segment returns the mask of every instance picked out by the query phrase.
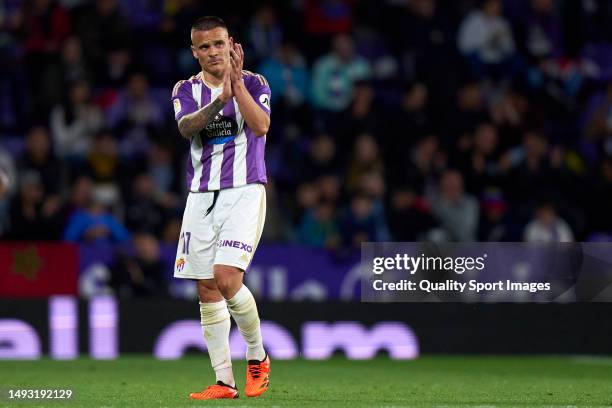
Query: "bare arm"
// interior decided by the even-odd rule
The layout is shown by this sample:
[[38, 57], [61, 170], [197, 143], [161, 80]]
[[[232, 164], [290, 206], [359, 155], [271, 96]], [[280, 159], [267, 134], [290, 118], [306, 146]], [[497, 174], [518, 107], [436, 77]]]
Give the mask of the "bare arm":
[[209, 104], [198, 110], [181, 118], [178, 124], [179, 131], [184, 138], [190, 139], [204, 129], [215, 117], [223, 108], [228, 101], [233, 97], [231, 80], [228, 72], [224, 80], [222, 93], [213, 101]]
[[242, 75], [242, 70], [244, 58], [244, 53], [240, 44], [234, 43], [230, 49], [231, 73], [232, 90], [241, 113], [246, 123], [256, 136], [265, 136], [270, 126], [270, 117], [254, 100], [246, 88]]
[[207, 126], [221, 110], [225, 104], [219, 97], [211, 103], [195, 112], [186, 115], [181, 118], [178, 124], [179, 131], [184, 138], [190, 139], [197, 134]]
[[233, 89], [236, 101], [240, 109], [240, 111], [246, 123], [256, 136], [262, 136], [267, 133], [270, 125], [270, 118], [266, 112], [256, 103], [248, 91], [243, 81], [239, 83], [235, 84]]

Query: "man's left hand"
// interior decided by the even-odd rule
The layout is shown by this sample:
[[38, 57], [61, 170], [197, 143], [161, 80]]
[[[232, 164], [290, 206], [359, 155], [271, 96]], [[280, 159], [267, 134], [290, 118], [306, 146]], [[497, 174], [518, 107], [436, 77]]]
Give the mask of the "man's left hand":
[[230, 61], [231, 65], [230, 74], [230, 78], [233, 85], [241, 83], [243, 80], [242, 76], [242, 72], [244, 60], [244, 52], [240, 43], [236, 43], [232, 42], [230, 49]]

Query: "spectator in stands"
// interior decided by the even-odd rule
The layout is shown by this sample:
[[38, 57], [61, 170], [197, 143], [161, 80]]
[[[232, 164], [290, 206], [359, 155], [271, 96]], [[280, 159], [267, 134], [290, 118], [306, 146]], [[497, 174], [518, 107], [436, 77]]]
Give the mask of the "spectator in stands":
[[547, 202], [540, 205], [536, 210], [534, 218], [527, 224], [524, 233], [524, 241], [529, 242], [538, 242], [542, 243], [559, 242], [574, 242], [574, 237], [572, 231], [568, 224], [561, 218], [557, 214], [556, 210], [553, 204]]
[[164, 272], [167, 268], [161, 258], [159, 244], [154, 236], [147, 234], [136, 234], [133, 239], [134, 253], [132, 254], [122, 253], [113, 269], [113, 273], [112, 284], [118, 292], [119, 296], [127, 298], [131, 297], [162, 296], [167, 295], [167, 280]]
[[116, 141], [113, 134], [107, 130], [102, 130], [96, 136], [92, 147], [86, 161], [82, 172], [91, 178], [94, 183], [94, 189], [99, 194], [103, 194], [107, 201], [106, 204], [112, 205], [120, 203], [121, 199], [121, 190], [126, 191], [130, 181], [128, 169], [128, 163], [122, 160], [119, 154]]
[[470, 81], [461, 85], [457, 91], [457, 102], [454, 109], [451, 113], [447, 123], [442, 123], [441, 126], [444, 131], [444, 135], [449, 144], [455, 145], [475, 130], [477, 125], [488, 119], [487, 107], [485, 101], [485, 91], [481, 83], [474, 81]]
[[331, 53], [320, 57], [315, 61], [313, 71], [313, 89], [315, 106], [326, 111], [338, 112], [348, 107], [352, 99], [353, 86], [356, 81], [367, 79], [370, 75], [370, 65], [364, 58], [356, 54], [353, 40], [350, 36], [342, 34], [333, 38], [332, 49]]
[[434, 215], [439, 222], [445, 233], [448, 240], [463, 242], [471, 242], [476, 240], [476, 236], [479, 219], [479, 208], [477, 200], [472, 196], [465, 193], [463, 185], [463, 177], [457, 170], [447, 170], [442, 176], [440, 183], [439, 189], [435, 196], [431, 201], [433, 203], [432, 210]]
[[421, 197], [408, 187], [400, 186], [391, 193], [387, 220], [392, 240], [400, 242], [410, 242], [425, 239], [427, 232], [436, 226], [436, 222], [432, 216], [428, 203]]
[[126, 242], [130, 239], [130, 235], [126, 228], [106, 209], [106, 197], [94, 191], [85, 209], [76, 211], [69, 220], [64, 233], [63, 239], [67, 241], [77, 242], [100, 243], [122, 243]]
[[611, 136], [612, 134], [612, 81], [608, 83], [607, 90], [604, 97], [598, 98], [600, 99], [590, 114], [587, 120], [585, 134], [589, 139], [597, 142]]
[[480, 124], [476, 129], [472, 139], [471, 148], [468, 154], [463, 154], [460, 161], [457, 164], [464, 177], [465, 185], [468, 192], [476, 196], [480, 196], [487, 187], [496, 186], [498, 170], [497, 165], [498, 158], [497, 151], [499, 140], [498, 132], [496, 127], [490, 123], [486, 122]]
[[280, 48], [283, 37], [283, 33], [282, 26], [278, 23], [275, 10], [270, 4], [262, 4], [255, 12], [250, 22], [248, 32], [249, 44], [252, 51], [245, 54], [250, 56], [253, 60], [247, 62], [251, 64], [257, 64], [269, 57]]
[[39, 173], [34, 171], [20, 171], [19, 194], [14, 197], [11, 203], [9, 214], [9, 227], [4, 236], [5, 239], [12, 240], [26, 240], [30, 241], [51, 240], [57, 240], [60, 238], [61, 222], [58, 211], [45, 202], [45, 190]]
[[4, 168], [0, 167], [0, 207], [0, 211], [2, 211], [0, 215], [2, 222], [4, 219], [4, 208], [3, 206], [5, 197], [8, 195], [10, 186], [11, 186], [7, 171], [4, 170]]
[[147, 157], [145, 167], [146, 172], [152, 180], [162, 205], [169, 210], [178, 207], [179, 201], [177, 194], [181, 189], [183, 181], [181, 172], [180, 177], [177, 171], [177, 166], [173, 159], [173, 153], [166, 143], [157, 142], [152, 144], [147, 153]]
[[159, 27], [160, 39], [170, 51], [173, 55], [172, 60], [172, 65], [175, 70], [175, 75], [179, 78], [189, 77], [199, 70], [200, 68], [197, 62], [193, 57], [189, 44], [185, 44], [185, 39], [190, 37], [190, 30], [195, 16], [211, 15], [213, 14], [210, 9], [211, 3], [203, 3], [198, 0], [180, 0], [182, 1], [173, 2], [172, 6], [164, 7], [165, 16]]
[[521, 50], [527, 58], [536, 63], [548, 58], [557, 58], [563, 56], [562, 41], [562, 26], [561, 17], [556, 8], [554, 0], [530, 0], [527, 15], [522, 17], [516, 31], [518, 40], [517, 42]]
[[440, 155], [440, 151], [438, 139], [435, 134], [428, 134], [423, 137], [417, 139], [412, 148], [407, 151], [400, 152], [398, 151], [388, 155], [393, 159], [385, 162], [389, 182], [395, 186], [408, 187], [410, 191], [420, 197], [424, 197], [432, 188], [444, 165], [443, 159]]
[[36, 126], [29, 131], [26, 140], [26, 148], [18, 163], [18, 170], [20, 174], [31, 173], [36, 173], [42, 185], [43, 190], [42, 205], [42, 212], [45, 217], [52, 217], [56, 215], [60, 207], [64, 172], [62, 164], [54, 155], [51, 146], [47, 129], [41, 126]]
[[71, 34], [71, 19], [69, 14], [59, 1], [51, 0], [36, 0], [31, 2], [22, 2], [22, 12], [21, 25], [19, 29], [20, 33], [23, 38], [23, 44], [26, 57], [25, 62], [28, 80], [31, 86], [30, 90], [34, 101], [34, 110], [37, 114], [44, 115], [48, 114], [50, 107], [46, 105], [43, 98], [44, 94], [39, 92], [42, 82], [41, 68], [52, 64], [59, 54], [64, 41]]
[[515, 45], [510, 25], [502, 13], [502, 0], [481, 0], [478, 8], [469, 13], [461, 23], [458, 34], [458, 47], [460, 52], [469, 59], [474, 72], [480, 76], [494, 74], [502, 74], [508, 72], [506, 66], [515, 55]]
[[85, 211], [92, 197], [93, 191], [93, 184], [92, 179], [84, 175], [79, 175], [71, 184], [71, 190], [68, 199], [64, 204], [61, 210], [62, 224], [66, 225], [72, 216], [78, 211]]
[[385, 223], [385, 220], [380, 218], [375, 215], [373, 201], [369, 196], [361, 193], [357, 193], [351, 199], [350, 204], [339, 217], [339, 230], [342, 244], [344, 248], [359, 249], [362, 242], [373, 242], [381, 240], [377, 234], [379, 230], [379, 222]]
[[[328, 127], [333, 131], [336, 143], [341, 146], [352, 146], [355, 135], [363, 133], [369, 133], [378, 137], [384, 122], [382, 113], [375, 102], [375, 90], [371, 83], [367, 81], [357, 81], [354, 85], [352, 99], [349, 106], [334, 118], [334, 123]], [[339, 153], [345, 153], [343, 148]], [[341, 156], [344, 161], [348, 158]]]
[[[453, 71], [446, 68], [456, 60], [453, 21], [449, 17], [447, 11], [449, 7], [458, 7], [454, 3], [435, 0], [413, 0], [401, 3], [384, 16], [385, 21], [389, 21], [388, 27], [384, 27], [385, 31], [389, 31], [394, 47], [404, 60], [412, 74], [426, 82], [438, 101], [446, 95], [444, 88], [452, 88]], [[374, 7], [380, 7], [379, 3]]]
[[280, 103], [284, 104], [286, 108], [290, 110], [303, 106], [310, 97], [309, 92], [310, 81], [308, 69], [304, 58], [294, 43], [285, 41], [274, 54], [264, 60], [260, 66], [259, 71], [268, 81], [273, 95], [272, 104], [276, 106]]
[[508, 222], [508, 207], [500, 190], [490, 189], [484, 193], [481, 206], [481, 212], [478, 235], [479, 240], [484, 241], [498, 242], [505, 241], [512, 241], [512, 232]]
[[360, 180], [358, 190], [370, 198], [372, 202], [372, 212], [376, 222], [376, 231], [375, 235], [379, 241], [389, 241], [390, 234], [387, 226], [386, 219], [385, 202], [384, 200], [386, 192], [386, 185], [382, 172], [371, 172], [363, 175]]
[[132, 45], [131, 28], [127, 19], [121, 15], [117, 0], [96, 0], [91, 4], [86, 4], [82, 9], [78, 10], [75, 20], [75, 32], [82, 42], [83, 48], [87, 62], [95, 71], [96, 82], [105, 84], [120, 82], [125, 77], [131, 59], [130, 50]]
[[82, 161], [90, 150], [94, 136], [104, 125], [104, 117], [101, 110], [92, 103], [89, 83], [83, 81], [79, 81], [70, 85], [67, 100], [61, 105], [57, 105], [52, 111], [50, 120], [52, 133], [57, 154], [62, 158], [76, 162]]
[[17, 188], [17, 173], [14, 161], [11, 155], [4, 149], [0, 145], [0, 237], [8, 225], [8, 218], [11, 199]]
[[135, 177], [131, 191], [131, 195], [126, 204], [126, 227], [131, 231], [136, 231], [151, 234], [160, 238], [164, 226], [165, 212], [164, 207], [161, 203], [162, 198], [157, 189], [153, 178], [148, 175], [143, 173]]
[[338, 227], [335, 212], [335, 207], [333, 203], [324, 201], [317, 204], [316, 207], [306, 212], [298, 228], [298, 242], [305, 245], [315, 247], [332, 249], [337, 247], [339, 243]]
[[525, 124], [526, 114], [530, 107], [527, 97], [516, 89], [500, 89], [496, 94], [494, 98], [489, 105], [489, 112], [492, 122], [504, 133], [512, 140], [506, 140], [506, 145], [511, 144], [516, 144], [520, 139], [520, 135]]
[[143, 73], [135, 73], [130, 76], [126, 89], [121, 92], [117, 100], [108, 111], [107, 119], [110, 126], [121, 139], [120, 149], [123, 154], [130, 155], [146, 152], [152, 139], [157, 133], [163, 122], [163, 112], [151, 95], [147, 78]]
[[[390, 144], [400, 143], [401, 146], [396, 146], [395, 150], [406, 150], [414, 143], [411, 138], [424, 136], [429, 132], [431, 132], [433, 127], [431, 113], [429, 105], [429, 91], [427, 86], [421, 82], [414, 82], [407, 87], [402, 95], [400, 110], [394, 112], [395, 120], [398, 122], [396, 126], [402, 129], [403, 137], [398, 140], [394, 137], [390, 137]], [[387, 120], [393, 120], [391, 117]]]
[[59, 53], [63, 42], [70, 34], [71, 26], [71, 22], [69, 14], [59, 1], [49, 0], [34, 0], [31, 4], [23, 3], [23, 19], [24, 41], [26, 52], [31, 55], [46, 55]]
[[316, 185], [318, 190], [319, 196], [319, 201], [326, 201], [337, 205], [341, 203], [342, 187], [342, 180], [338, 174], [332, 173], [321, 175], [316, 181]]
[[545, 196], [560, 191], [559, 178], [555, 177], [558, 170], [552, 167], [549, 158], [549, 152], [548, 142], [544, 135], [539, 132], [530, 130], [525, 133], [522, 145], [515, 147], [505, 154], [502, 166], [509, 169], [507, 170], [508, 177], [511, 181], [507, 189], [507, 193], [511, 200], [527, 204]]
[[82, 44], [79, 38], [74, 36], [71, 36], [64, 41], [60, 64], [60, 75], [58, 78], [58, 82], [66, 84], [67, 83], [73, 83], [80, 80], [89, 81], [92, 79], [90, 68], [84, 60]]
[[335, 34], [346, 33], [351, 29], [352, 23], [351, 17], [352, 11], [352, 5], [350, 0], [306, 0], [304, 6], [305, 20], [305, 28], [308, 33], [316, 36], [331, 35]]
[[300, 172], [300, 177], [305, 180], [315, 180], [324, 175], [336, 174], [340, 171], [336, 154], [336, 146], [333, 140], [329, 134], [320, 134], [313, 139], [309, 144], [308, 155], [305, 159]]
[[317, 184], [313, 182], [303, 182], [297, 186], [295, 195], [296, 197], [295, 204], [291, 210], [291, 218], [293, 222], [293, 225], [299, 225], [305, 213], [312, 209], [314, 209], [320, 200], [320, 191]]
[[[79, 38], [74, 36], [66, 39], [63, 46], [60, 60], [48, 65], [40, 74], [42, 77], [42, 85], [39, 91], [45, 95], [45, 100], [50, 107], [54, 107], [65, 102], [65, 95], [68, 94], [69, 100], [71, 95], [71, 89], [74, 84], [84, 82], [90, 84], [93, 78], [90, 69], [83, 56], [82, 44]], [[65, 92], [68, 88], [68, 93]]]
[[384, 171], [384, 166], [380, 156], [378, 144], [372, 135], [365, 133], [358, 136], [355, 142], [352, 156], [348, 164], [346, 175], [346, 187], [349, 192], [355, 192], [358, 188], [362, 178], [365, 174], [374, 173], [382, 174]]

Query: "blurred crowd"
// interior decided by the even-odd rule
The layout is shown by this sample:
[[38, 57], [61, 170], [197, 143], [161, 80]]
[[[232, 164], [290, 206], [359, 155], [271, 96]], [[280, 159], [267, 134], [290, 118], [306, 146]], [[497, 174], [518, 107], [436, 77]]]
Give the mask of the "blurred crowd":
[[[272, 127], [267, 137], [268, 213], [263, 242], [295, 242], [340, 252], [357, 248], [362, 241], [558, 241], [612, 240], [612, 2], [605, 0], [320, 0], [231, 2], [214, 3], [191, 0], [4, 0], [0, 5], [0, 238], [7, 240], [64, 240], [78, 242], [133, 243], [134, 253], [119, 266], [132, 281], [159, 262], [159, 246], [176, 247], [186, 191], [184, 179], [188, 144], [178, 133], [169, 99], [175, 81], [193, 76], [199, 69], [189, 50], [191, 21], [204, 14], [224, 17], [233, 36], [245, 46], [245, 68], [265, 75], [272, 89]], [[156, 287], [154, 279], [142, 287]]]

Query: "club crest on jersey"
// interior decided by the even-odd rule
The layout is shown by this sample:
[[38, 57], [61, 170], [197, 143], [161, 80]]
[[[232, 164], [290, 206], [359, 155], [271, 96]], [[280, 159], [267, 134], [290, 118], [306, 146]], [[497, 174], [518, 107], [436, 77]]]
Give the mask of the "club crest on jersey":
[[218, 114], [213, 121], [208, 124], [202, 132], [202, 141], [209, 144], [224, 144], [234, 139], [238, 132], [238, 125], [234, 118]]
[[175, 267], [178, 272], [180, 272], [183, 270], [186, 263], [185, 259], [183, 258], [179, 258], [176, 262], [176, 263]]
[[173, 103], [175, 115], [179, 113], [181, 110], [181, 103], [179, 99], [177, 98], [178, 99], [174, 99]]

